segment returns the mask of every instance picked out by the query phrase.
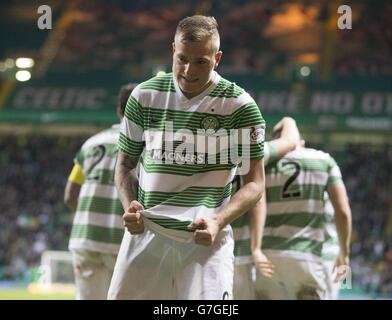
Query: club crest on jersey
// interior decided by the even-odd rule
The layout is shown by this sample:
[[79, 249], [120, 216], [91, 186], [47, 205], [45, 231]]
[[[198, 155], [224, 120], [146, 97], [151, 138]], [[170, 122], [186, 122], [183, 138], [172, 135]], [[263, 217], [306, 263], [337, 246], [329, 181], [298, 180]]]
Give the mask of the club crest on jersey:
[[264, 128], [257, 128], [253, 127], [250, 129], [249, 140], [252, 142], [257, 142], [259, 143], [264, 141], [264, 136], [265, 132]]
[[206, 116], [201, 122], [201, 127], [206, 130], [211, 129], [213, 129], [215, 132], [219, 127], [219, 123], [218, 119], [214, 116]]

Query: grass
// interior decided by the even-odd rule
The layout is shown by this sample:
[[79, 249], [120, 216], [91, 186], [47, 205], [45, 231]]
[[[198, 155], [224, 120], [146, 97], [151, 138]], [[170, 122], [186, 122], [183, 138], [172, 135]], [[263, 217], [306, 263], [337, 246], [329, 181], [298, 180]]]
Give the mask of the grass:
[[0, 300], [74, 300], [74, 294], [68, 293], [31, 293], [26, 289], [20, 288], [22, 289], [0, 289]]

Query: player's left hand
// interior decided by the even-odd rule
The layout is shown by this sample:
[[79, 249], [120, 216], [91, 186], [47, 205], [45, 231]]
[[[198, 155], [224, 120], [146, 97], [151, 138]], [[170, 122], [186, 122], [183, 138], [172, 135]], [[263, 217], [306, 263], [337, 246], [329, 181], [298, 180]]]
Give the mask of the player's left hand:
[[204, 245], [205, 246], [209, 246], [213, 244], [216, 238], [216, 237], [220, 230], [218, 224], [213, 220], [207, 220], [203, 218], [198, 218], [189, 225], [188, 224], [188, 228], [192, 229], [196, 229], [194, 232], [194, 240], [196, 244]]
[[253, 250], [252, 255], [253, 261], [258, 271], [264, 276], [270, 278], [273, 276], [275, 266], [272, 263], [264, 254], [261, 250], [262, 249], [256, 248], [258, 249]]

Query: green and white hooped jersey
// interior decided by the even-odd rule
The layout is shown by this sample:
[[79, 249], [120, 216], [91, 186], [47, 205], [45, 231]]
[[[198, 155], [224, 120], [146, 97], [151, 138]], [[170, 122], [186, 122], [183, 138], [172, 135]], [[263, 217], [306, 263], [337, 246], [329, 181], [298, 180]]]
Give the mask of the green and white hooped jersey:
[[88, 139], [82, 146], [74, 161], [82, 167], [84, 175], [84, 182], [81, 187], [78, 200], [77, 208], [73, 223], [69, 245], [69, 249], [87, 249], [93, 251], [108, 253], [117, 254], [120, 246], [124, 231], [122, 219], [123, 211], [122, 204], [118, 198], [118, 194], [114, 184], [114, 173], [115, 163], [118, 151], [117, 145], [120, 129], [120, 125], [114, 125], [112, 128], [104, 130]]
[[[169, 229], [187, 231], [187, 223], [199, 217], [211, 218], [230, 200], [233, 179], [238, 165], [231, 157], [230, 150], [241, 149], [243, 144], [247, 145], [247, 150], [238, 154], [251, 159], [263, 159], [264, 121], [258, 107], [249, 94], [235, 84], [224, 79], [214, 72], [214, 78], [211, 85], [203, 92], [191, 99], [187, 99], [180, 90], [172, 73], [155, 77], [137, 86], [128, 100], [122, 125], [118, 147], [121, 151], [130, 156], [137, 157], [141, 156], [140, 164], [138, 201], [142, 203], [145, 209], [156, 216], [162, 216], [162, 226]], [[237, 140], [227, 136], [231, 133], [240, 133]]]
[[[235, 242], [234, 252], [236, 264], [246, 264], [252, 262], [252, 257], [250, 249], [250, 239], [249, 216], [246, 212], [237, 219], [231, 223], [233, 230], [233, 234]], [[264, 163], [265, 167], [269, 163], [277, 160], [277, 151], [274, 147], [273, 143], [269, 142], [264, 142]], [[233, 182], [233, 195], [242, 185], [242, 181], [238, 175], [238, 179]]]
[[324, 193], [329, 185], [342, 181], [341, 172], [334, 159], [327, 153], [313, 149], [305, 148], [299, 148], [289, 153], [282, 159], [266, 167], [267, 216], [263, 236], [262, 249], [267, 253], [287, 256], [295, 259], [308, 260], [321, 260], [322, 249], [325, 238]]
[[330, 200], [327, 193], [325, 193], [325, 203], [324, 207], [326, 224], [325, 222], [325, 240], [322, 249], [322, 257], [325, 261], [330, 262], [335, 261], [339, 254], [340, 249], [338, 237], [336, 228], [334, 220], [334, 209]]

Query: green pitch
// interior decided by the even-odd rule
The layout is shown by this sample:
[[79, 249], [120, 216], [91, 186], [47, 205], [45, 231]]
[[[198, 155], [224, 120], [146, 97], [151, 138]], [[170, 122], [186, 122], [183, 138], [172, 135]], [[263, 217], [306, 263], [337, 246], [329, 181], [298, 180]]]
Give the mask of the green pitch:
[[73, 294], [61, 293], [31, 293], [26, 290], [28, 289], [2, 289], [4, 290], [0, 290], [0, 300], [71, 300], [75, 299]]

